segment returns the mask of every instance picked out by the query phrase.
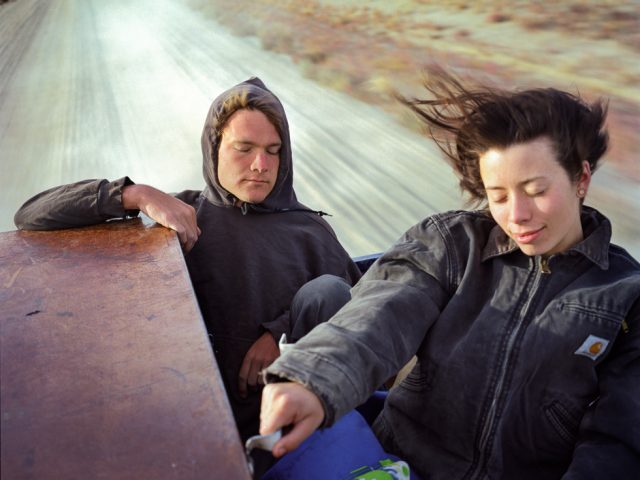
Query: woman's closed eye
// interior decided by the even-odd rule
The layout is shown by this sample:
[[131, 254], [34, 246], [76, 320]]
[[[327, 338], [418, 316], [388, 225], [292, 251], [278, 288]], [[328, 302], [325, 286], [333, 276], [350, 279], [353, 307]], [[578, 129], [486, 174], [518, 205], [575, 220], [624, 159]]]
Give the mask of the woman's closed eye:
[[529, 191], [527, 191], [527, 195], [528, 195], [531, 197], [538, 197], [544, 195], [546, 192], [546, 188], [544, 189], [533, 189]]
[[488, 198], [489, 202], [496, 204], [505, 203], [507, 200], [507, 196], [503, 194], [502, 194], [493, 193], [488, 195]]

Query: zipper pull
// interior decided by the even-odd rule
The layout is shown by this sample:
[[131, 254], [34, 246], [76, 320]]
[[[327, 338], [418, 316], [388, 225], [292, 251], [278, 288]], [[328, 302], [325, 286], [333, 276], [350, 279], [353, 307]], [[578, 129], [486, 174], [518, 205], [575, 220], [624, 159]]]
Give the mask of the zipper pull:
[[540, 266], [542, 273], [546, 274], [550, 274], [551, 272], [550, 267], [549, 269], [548, 259], [544, 257], [541, 257], [540, 262]]

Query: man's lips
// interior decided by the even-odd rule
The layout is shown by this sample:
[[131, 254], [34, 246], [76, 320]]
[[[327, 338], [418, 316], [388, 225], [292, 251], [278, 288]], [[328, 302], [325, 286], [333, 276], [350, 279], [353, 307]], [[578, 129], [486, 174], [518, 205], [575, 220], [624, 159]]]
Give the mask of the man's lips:
[[544, 229], [544, 227], [535, 230], [531, 230], [524, 232], [511, 232], [514, 239], [519, 243], [525, 243], [523, 244], [531, 243], [536, 240]]
[[251, 183], [268, 184], [269, 182], [270, 181], [259, 179], [244, 179], [245, 182]]

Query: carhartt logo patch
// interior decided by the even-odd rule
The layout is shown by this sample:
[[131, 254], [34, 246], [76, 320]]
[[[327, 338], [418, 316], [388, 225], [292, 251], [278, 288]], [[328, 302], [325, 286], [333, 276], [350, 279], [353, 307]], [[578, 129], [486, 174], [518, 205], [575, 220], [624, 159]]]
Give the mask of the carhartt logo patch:
[[575, 352], [575, 354], [586, 356], [594, 360], [604, 353], [609, 343], [609, 341], [603, 338], [593, 335], [589, 335], [583, 343]]

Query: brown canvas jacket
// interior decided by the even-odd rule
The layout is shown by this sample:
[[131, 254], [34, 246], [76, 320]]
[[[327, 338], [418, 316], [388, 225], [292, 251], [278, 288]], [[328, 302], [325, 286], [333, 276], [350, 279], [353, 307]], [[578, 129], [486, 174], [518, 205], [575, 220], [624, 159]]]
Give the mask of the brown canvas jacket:
[[386, 450], [405, 460], [425, 479], [633, 479], [640, 470], [640, 265], [625, 250], [610, 243], [611, 223], [595, 210], [583, 206], [582, 220], [585, 239], [567, 251], [548, 258], [525, 256], [485, 212], [450, 212], [432, 216], [413, 227], [370, 268], [352, 291], [352, 300], [328, 322], [317, 327], [267, 369], [267, 381], [293, 380], [307, 386], [319, 396], [325, 407], [325, 426], [363, 402], [415, 354], [418, 363], [400, 385], [392, 390], [373, 428]]

